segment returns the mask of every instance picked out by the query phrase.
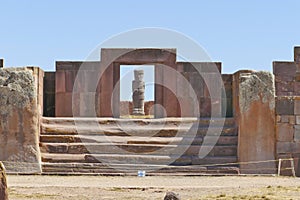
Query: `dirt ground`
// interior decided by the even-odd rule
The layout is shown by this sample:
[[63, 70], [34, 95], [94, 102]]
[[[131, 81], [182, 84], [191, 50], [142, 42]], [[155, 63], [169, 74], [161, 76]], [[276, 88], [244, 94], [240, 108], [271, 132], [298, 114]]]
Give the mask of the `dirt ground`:
[[284, 177], [265, 177], [259, 176], [255, 177], [251, 176], [223, 176], [219, 177], [203, 176], [162, 176], [136, 177], [130, 176], [126, 177], [82, 176], [22, 176], [8, 175], [9, 200], [54, 200], [99, 200], [125, 199], [129, 200], [136, 199], [156, 199], [162, 200], [167, 191], [172, 191], [180, 195], [182, 200], [213, 199], [300, 199], [300, 178]]

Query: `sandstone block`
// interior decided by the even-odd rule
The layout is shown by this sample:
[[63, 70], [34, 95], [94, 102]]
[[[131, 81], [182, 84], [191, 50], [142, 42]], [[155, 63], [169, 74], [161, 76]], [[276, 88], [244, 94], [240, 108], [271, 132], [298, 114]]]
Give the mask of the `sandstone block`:
[[295, 125], [294, 140], [296, 142], [300, 142], [300, 125]]
[[298, 142], [277, 142], [277, 152], [278, 154], [287, 153], [297, 154], [300, 153], [300, 143]]
[[296, 115], [300, 115], [300, 100], [296, 99], [294, 101], [294, 114]]
[[294, 100], [291, 98], [284, 98], [278, 97], [276, 100], [276, 114], [279, 115], [294, 115]]
[[39, 148], [38, 144], [39, 130], [39, 120], [40, 112], [38, 101], [38, 80], [36, 74], [39, 73], [39, 69], [35, 67], [31, 67], [27, 68], [8, 68], [0, 69], [0, 91], [1, 95], [0, 102], [0, 123], [2, 127], [0, 130], [1, 145], [0, 146], [0, 161], [10, 161], [5, 165], [7, 172], [39, 173], [41, 169], [39, 159]]
[[290, 142], [288, 141], [292, 142], [293, 141], [294, 133], [294, 126], [288, 123], [277, 123], [277, 141], [283, 141]]
[[294, 92], [294, 86], [293, 82], [277, 82], [275, 83], [276, 89], [276, 91], [285, 92]]
[[296, 123], [297, 125], [300, 124], [300, 116], [295, 116], [296, 120]]
[[281, 122], [284, 123], [288, 123], [289, 121], [289, 116], [287, 115], [282, 115], [281, 118]]
[[284, 77], [294, 77], [296, 72], [296, 64], [293, 62], [273, 62], [273, 72], [276, 77], [276, 78], [280, 79]]
[[300, 96], [300, 82], [294, 82], [294, 95], [296, 96]]
[[65, 82], [65, 71], [61, 70], [57, 71], [56, 70], [55, 76], [56, 74], [55, 82], [56, 80], [55, 87], [56, 93], [60, 92], [64, 92], [66, 91]]
[[[275, 151], [276, 153], [275, 144], [276, 140], [274, 136], [275, 134], [275, 97], [274, 78], [272, 74], [267, 72], [247, 72], [243, 73], [236, 72], [233, 85], [238, 85], [236, 93], [237, 99], [234, 100], [238, 116], [239, 132], [238, 158], [240, 162], [245, 162], [267, 160], [275, 160]], [[246, 164], [240, 166], [241, 173], [275, 173], [276, 169], [276, 165], [275, 162], [267, 162], [269, 163]], [[267, 168], [269, 170], [263, 170]]]

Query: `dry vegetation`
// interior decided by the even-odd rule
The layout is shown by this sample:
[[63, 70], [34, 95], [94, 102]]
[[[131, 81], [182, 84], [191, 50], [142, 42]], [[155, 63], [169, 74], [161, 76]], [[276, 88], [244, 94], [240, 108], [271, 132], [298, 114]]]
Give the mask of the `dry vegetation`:
[[185, 200], [210, 199], [228, 200], [229, 199], [276, 199], [280, 200], [289, 199], [300, 199], [300, 178], [274, 177], [208, 177], [204, 176], [200, 177], [182, 177], [176, 176], [164, 177], [112, 177], [90, 176], [8, 176], [9, 188], [9, 198], [15, 200], [69, 200], [74, 199], [79, 200], [118, 199], [162, 199], [168, 190], [180, 194], [181, 198]]

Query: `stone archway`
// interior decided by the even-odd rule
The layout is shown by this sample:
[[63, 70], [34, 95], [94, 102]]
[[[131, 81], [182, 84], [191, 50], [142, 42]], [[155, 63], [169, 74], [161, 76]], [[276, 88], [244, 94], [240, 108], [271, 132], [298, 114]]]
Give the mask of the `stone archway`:
[[[165, 110], [168, 117], [178, 117], [177, 107], [178, 103], [177, 104], [176, 94], [172, 94], [168, 89], [161, 85], [168, 85], [169, 88], [175, 87], [176, 92], [176, 77], [168, 76], [164, 74], [164, 70], [165, 66], [172, 67], [176, 72], [176, 49], [102, 49], [101, 54], [101, 62], [108, 65], [100, 81], [100, 101], [99, 100], [100, 108], [99, 116], [116, 117], [120, 116], [119, 108], [120, 106], [120, 87], [119, 83], [120, 77], [120, 65], [142, 65], [149, 64], [154, 65], [155, 75], [155, 83], [160, 83], [155, 85], [155, 104], [161, 105]], [[165, 117], [164, 111], [159, 108], [155, 108], [155, 118]], [[112, 98], [112, 109], [106, 105], [111, 105], [111, 100]], [[117, 56], [117, 60], [113, 58]], [[109, 77], [114, 77], [111, 79], [107, 78]]]

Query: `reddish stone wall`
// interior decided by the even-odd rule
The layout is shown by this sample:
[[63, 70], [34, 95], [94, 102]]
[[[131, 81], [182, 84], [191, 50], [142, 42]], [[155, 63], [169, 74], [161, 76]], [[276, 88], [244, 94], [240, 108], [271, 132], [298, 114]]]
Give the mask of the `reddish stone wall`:
[[[220, 75], [221, 69], [221, 63], [212, 63], [200, 62], [186, 63], [180, 62], [176, 63], [176, 49], [102, 49], [101, 54], [101, 62], [56, 62], [55, 93], [55, 116], [60, 117], [82, 116], [117, 117], [120, 115], [119, 96], [119, 89], [120, 64], [155, 64], [155, 103], [165, 108], [155, 107], [155, 117], [188, 117], [197, 116], [195, 105], [199, 109], [201, 117], [210, 117], [214, 112], [213, 117], [228, 116], [232, 116], [231, 106], [232, 102], [231, 87], [232, 75]], [[98, 89], [90, 90], [91, 80], [96, 79], [101, 76], [99, 82], [93, 83]], [[77, 84], [77, 89], [73, 92], [73, 86], [78, 75], [80, 80]], [[222, 94], [220, 89], [224, 81], [226, 93]], [[51, 92], [47, 92], [47, 97], [51, 98]], [[78, 74], [79, 67], [81, 70], [80, 77]], [[211, 91], [208, 90], [208, 85], [212, 87]], [[51, 80], [47, 77], [47, 81], [51, 84]], [[227, 105], [228, 109], [222, 109]], [[51, 105], [52, 101], [46, 106]], [[93, 108], [89, 105], [95, 105]], [[86, 66], [83, 69], [82, 65]]]
[[[96, 116], [94, 112], [100, 108], [90, 105], [98, 105], [95, 103], [100, 92], [97, 87], [97, 83], [93, 85], [94, 81], [98, 80], [98, 70], [100, 67], [100, 62], [56, 62], [55, 82], [55, 116], [58, 117], [88, 116]], [[75, 84], [76, 77], [78, 81], [76, 85]], [[72, 111], [72, 106], [75, 108]], [[46, 91], [49, 89], [45, 89]]]
[[[277, 151], [277, 158], [293, 158], [295, 163], [295, 167], [297, 175], [300, 176], [300, 82], [296, 81], [297, 79], [297, 62], [292, 62], [273, 62], [273, 72], [275, 76], [276, 90], [276, 129]], [[291, 161], [283, 161], [282, 165], [282, 169], [283, 169], [281, 174], [286, 175], [291, 175], [292, 171], [289, 169], [285, 169], [291, 167]], [[296, 53], [297, 49], [295, 47], [295, 61], [296, 61], [297, 57]]]

